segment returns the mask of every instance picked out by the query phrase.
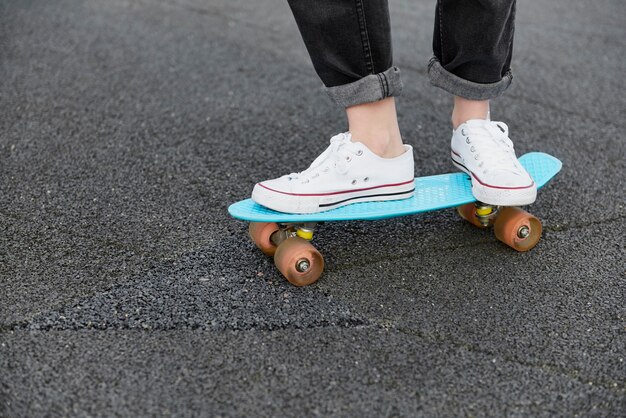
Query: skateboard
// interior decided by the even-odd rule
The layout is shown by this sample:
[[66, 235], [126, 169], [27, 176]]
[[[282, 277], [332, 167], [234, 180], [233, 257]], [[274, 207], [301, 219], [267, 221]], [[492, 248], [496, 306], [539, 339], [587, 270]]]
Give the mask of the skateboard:
[[[542, 227], [539, 219], [518, 207], [500, 207], [477, 202], [472, 194], [470, 176], [460, 172], [415, 178], [414, 197], [401, 200], [357, 203], [322, 212], [309, 214], [290, 214], [273, 211], [248, 199], [237, 202], [229, 206], [228, 211], [235, 218], [250, 222], [249, 235], [258, 248], [268, 256], [273, 256], [276, 267], [289, 282], [297, 286], [310, 285], [318, 280], [324, 270], [324, 260], [319, 251], [310, 243], [317, 224], [329, 221], [360, 221], [384, 219], [455, 207], [462, 218], [479, 228], [493, 227], [496, 238], [517, 251], [528, 251], [536, 245], [541, 237]], [[534, 180], [538, 188], [542, 187], [560, 171], [562, 164], [557, 158], [542, 152], [530, 152], [518, 158]]]

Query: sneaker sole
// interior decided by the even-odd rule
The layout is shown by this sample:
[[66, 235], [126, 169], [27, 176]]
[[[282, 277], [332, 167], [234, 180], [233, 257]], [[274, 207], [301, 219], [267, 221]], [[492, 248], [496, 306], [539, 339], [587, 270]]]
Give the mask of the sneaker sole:
[[329, 194], [311, 195], [299, 195], [289, 194], [271, 190], [258, 184], [254, 187], [251, 198], [257, 203], [276, 211], [297, 214], [316, 213], [333, 209], [355, 203], [377, 201], [383, 201], [407, 199], [412, 197], [414, 193], [414, 179], [397, 185], [381, 186], [353, 192], [348, 191]]
[[495, 188], [481, 183], [477, 180], [475, 175], [460, 162], [456, 161], [453, 154], [451, 154], [452, 162], [457, 168], [470, 176], [472, 184], [472, 193], [478, 201], [487, 204], [501, 206], [521, 206], [533, 203], [536, 199], [537, 190], [535, 185], [524, 188]]

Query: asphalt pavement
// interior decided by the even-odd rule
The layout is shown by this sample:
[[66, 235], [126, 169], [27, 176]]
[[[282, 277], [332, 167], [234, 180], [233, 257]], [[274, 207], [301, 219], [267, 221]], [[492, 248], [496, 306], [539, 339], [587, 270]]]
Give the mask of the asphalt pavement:
[[[477, 230], [449, 210], [383, 221], [324, 224], [314, 241], [327, 260], [321, 281], [307, 288], [293, 288], [248, 240], [246, 223], [228, 217], [227, 205], [248, 196], [255, 182], [303, 168], [327, 146], [328, 138], [346, 128], [344, 116], [327, 98], [314, 72], [285, 0], [76, 0], [42, 1], [3, 0], [0, 4], [0, 417], [81, 416], [247, 416], [288, 417], [581, 416], [618, 417], [626, 415], [625, 110], [623, 79], [626, 72], [626, 8], [620, 0], [540, 0], [519, 3], [512, 88], [493, 103], [492, 118], [507, 122], [518, 153], [542, 150], [563, 160], [563, 171], [543, 189], [528, 210], [543, 220], [544, 237], [529, 253], [517, 253], [495, 240], [490, 231]], [[426, 65], [430, 56], [434, 0], [391, 0], [395, 63], [403, 73], [405, 89], [397, 104], [404, 140], [414, 146], [417, 176], [449, 172], [450, 97], [428, 84]]]

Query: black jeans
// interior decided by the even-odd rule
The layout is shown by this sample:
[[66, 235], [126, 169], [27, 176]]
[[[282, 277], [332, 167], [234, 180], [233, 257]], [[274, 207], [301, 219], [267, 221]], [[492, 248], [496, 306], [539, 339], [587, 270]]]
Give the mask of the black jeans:
[[[399, 95], [402, 87], [399, 68], [393, 66], [389, 11], [387, 0], [288, 0], [316, 71], [326, 87], [327, 92], [336, 103], [345, 107]], [[434, 57], [429, 61], [428, 70], [431, 83], [455, 95], [476, 100], [490, 99], [499, 96], [510, 85], [512, 78], [510, 67], [514, 32], [515, 0], [438, 0], [436, 9], [433, 42]]]

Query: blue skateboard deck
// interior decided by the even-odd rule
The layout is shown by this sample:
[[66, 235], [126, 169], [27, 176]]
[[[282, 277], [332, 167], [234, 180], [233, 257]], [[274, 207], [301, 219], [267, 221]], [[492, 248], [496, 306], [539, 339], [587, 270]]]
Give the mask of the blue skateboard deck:
[[[415, 192], [412, 198], [402, 200], [356, 203], [322, 212], [310, 214], [288, 214], [275, 211], [260, 205], [249, 199], [243, 200], [233, 204], [228, 208], [229, 213], [235, 218], [251, 222], [300, 223], [309, 222], [340, 221], [351, 220], [376, 220], [397, 217], [459, 206], [476, 201], [471, 192], [471, 180], [467, 174], [460, 172], [415, 178]], [[521, 156], [519, 160], [533, 178], [538, 188], [543, 186], [560, 171], [562, 164], [560, 160], [548, 154], [539, 152], [532, 152]]]

